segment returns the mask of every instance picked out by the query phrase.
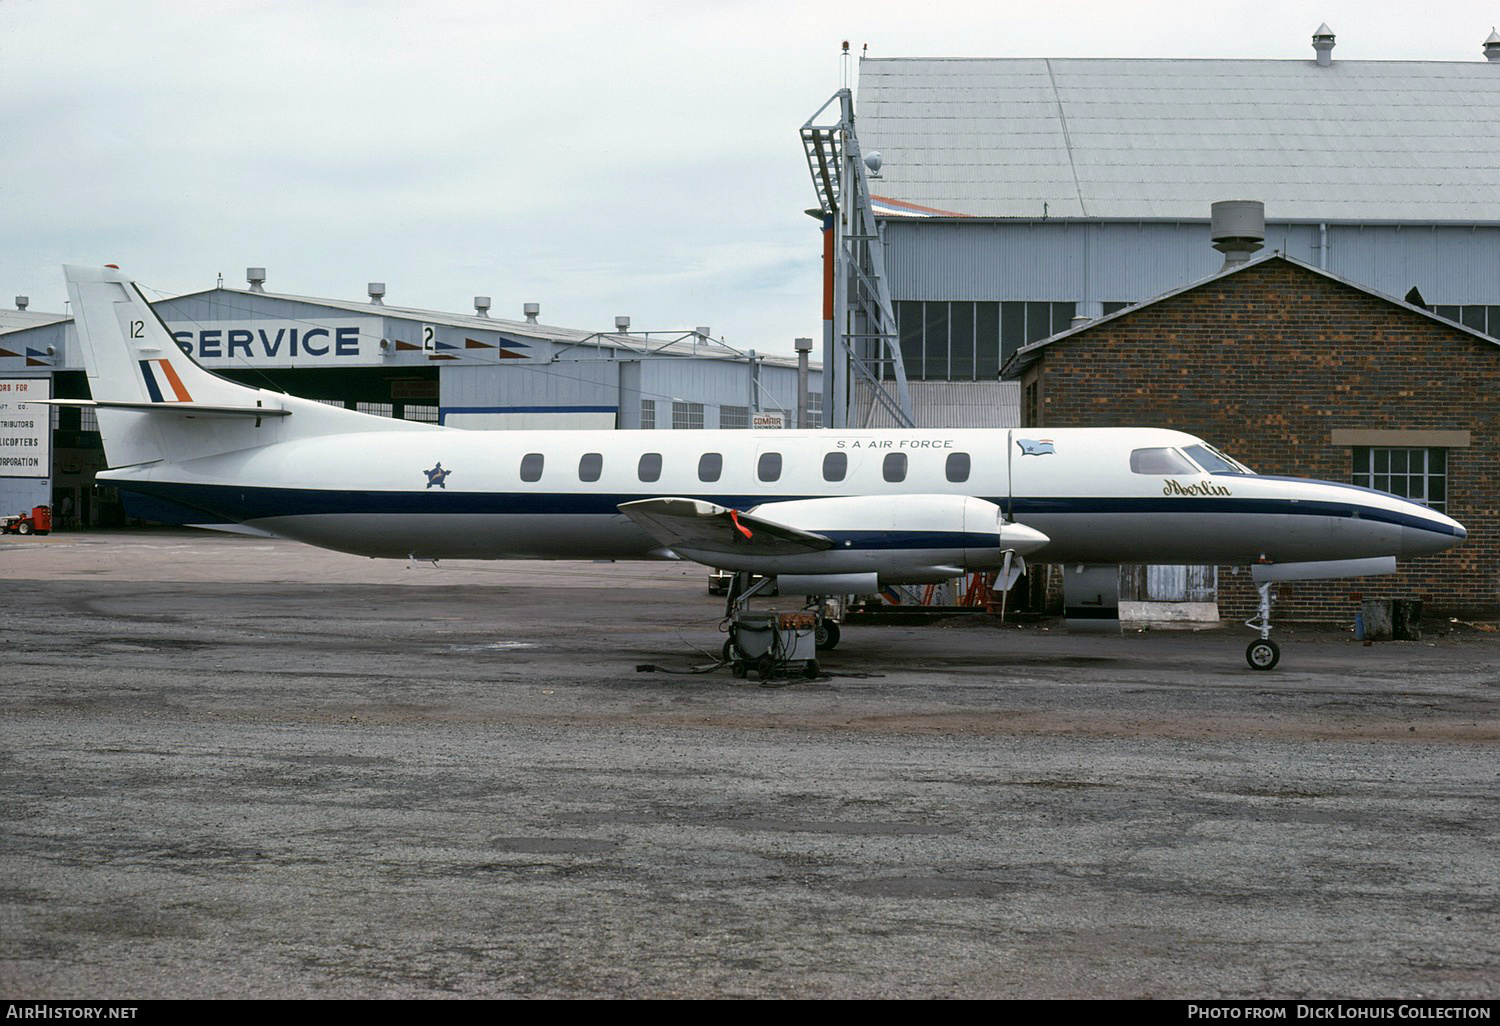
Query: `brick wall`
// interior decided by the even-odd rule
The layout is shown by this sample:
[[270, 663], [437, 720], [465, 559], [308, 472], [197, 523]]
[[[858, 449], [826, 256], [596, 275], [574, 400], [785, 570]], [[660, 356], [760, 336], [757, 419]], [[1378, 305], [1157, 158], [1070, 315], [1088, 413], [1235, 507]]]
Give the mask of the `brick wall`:
[[[1468, 527], [1466, 543], [1438, 556], [1404, 563], [1397, 576], [1281, 586], [1276, 615], [1293, 618], [1353, 619], [1351, 595], [1423, 598], [1430, 613], [1480, 617], [1500, 610], [1500, 344], [1489, 342], [1275, 256], [1045, 346], [1035, 370], [1035, 415], [1031, 427], [1148, 426], [1180, 429], [1201, 436], [1261, 473], [1352, 481], [1352, 450], [1330, 442], [1333, 430], [1465, 430], [1472, 444], [1448, 450], [1448, 513]], [[1247, 575], [1222, 570], [1219, 606], [1227, 618], [1250, 616], [1256, 597]]]

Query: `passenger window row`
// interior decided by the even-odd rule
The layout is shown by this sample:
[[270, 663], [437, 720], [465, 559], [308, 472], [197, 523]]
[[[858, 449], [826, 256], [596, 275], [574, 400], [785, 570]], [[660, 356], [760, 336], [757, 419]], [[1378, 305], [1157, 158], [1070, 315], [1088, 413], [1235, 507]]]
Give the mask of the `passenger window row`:
[[[848, 453], [840, 451], [825, 453], [822, 463], [822, 476], [826, 482], [837, 483], [846, 480], [849, 465]], [[898, 483], [907, 479], [909, 461], [907, 452], [889, 452], [882, 460], [882, 475], [885, 482]], [[757, 480], [763, 483], [779, 481], [783, 470], [783, 456], [780, 452], [769, 451], [760, 453], [757, 462]], [[946, 480], [952, 483], [967, 482], [971, 472], [971, 457], [967, 452], [952, 452], [947, 455], [945, 466]], [[723, 454], [716, 452], [701, 454], [698, 463], [698, 477], [701, 482], [712, 483], [719, 481], [723, 472]], [[649, 452], [641, 455], [637, 468], [638, 479], [645, 483], [654, 483], [660, 479], [663, 467], [662, 453]], [[578, 480], [590, 483], [600, 481], [603, 469], [603, 454], [595, 452], [581, 455], [578, 465]], [[525, 482], [538, 482], [542, 477], [545, 461], [543, 453], [527, 453], [520, 461], [520, 479]]]

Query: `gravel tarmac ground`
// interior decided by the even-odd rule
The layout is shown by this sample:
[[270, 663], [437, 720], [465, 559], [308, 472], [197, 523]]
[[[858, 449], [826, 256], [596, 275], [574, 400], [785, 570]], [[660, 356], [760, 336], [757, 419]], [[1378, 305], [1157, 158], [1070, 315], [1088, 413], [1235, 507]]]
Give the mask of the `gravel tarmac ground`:
[[1282, 666], [1263, 674], [1244, 665], [1248, 630], [1150, 632], [1105, 640], [962, 619], [926, 626], [848, 626], [821, 679], [768, 687], [727, 673], [636, 672], [639, 663], [688, 670], [719, 651], [722, 600], [707, 596], [705, 570], [676, 564], [458, 563], [416, 569], [257, 538], [157, 530], [1, 540], [0, 771], [0, 994], [7, 998], [348, 997], [735, 997], [1494, 998], [1500, 990], [1500, 634], [1429, 620], [1424, 641], [1363, 646], [1333, 628], [1281, 630]]

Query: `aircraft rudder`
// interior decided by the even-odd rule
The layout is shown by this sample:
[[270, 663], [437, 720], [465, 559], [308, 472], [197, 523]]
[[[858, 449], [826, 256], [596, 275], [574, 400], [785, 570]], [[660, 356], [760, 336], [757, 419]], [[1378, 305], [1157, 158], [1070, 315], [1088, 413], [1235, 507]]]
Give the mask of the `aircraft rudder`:
[[222, 378], [201, 367], [185, 352], [132, 279], [116, 266], [92, 267], [70, 265], [63, 267], [72, 304], [77, 338], [95, 400], [155, 403], [231, 403], [252, 400], [257, 391]]

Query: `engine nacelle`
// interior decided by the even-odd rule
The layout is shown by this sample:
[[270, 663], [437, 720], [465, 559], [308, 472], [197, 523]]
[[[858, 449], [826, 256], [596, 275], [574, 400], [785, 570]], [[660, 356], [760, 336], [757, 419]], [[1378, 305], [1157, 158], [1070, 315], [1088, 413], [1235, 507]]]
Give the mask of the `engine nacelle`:
[[758, 555], [752, 565], [740, 567], [762, 573], [811, 574], [877, 574], [882, 584], [938, 582], [970, 571], [1000, 568], [1007, 548], [1022, 556], [1046, 545], [1049, 539], [1039, 531], [1017, 524], [1004, 522], [998, 505], [973, 496], [927, 494], [898, 496], [848, 496], [766, 503], [745, 512], [757, 518], [821, 536], [834, 543], [824, 550], [774, 556]]

